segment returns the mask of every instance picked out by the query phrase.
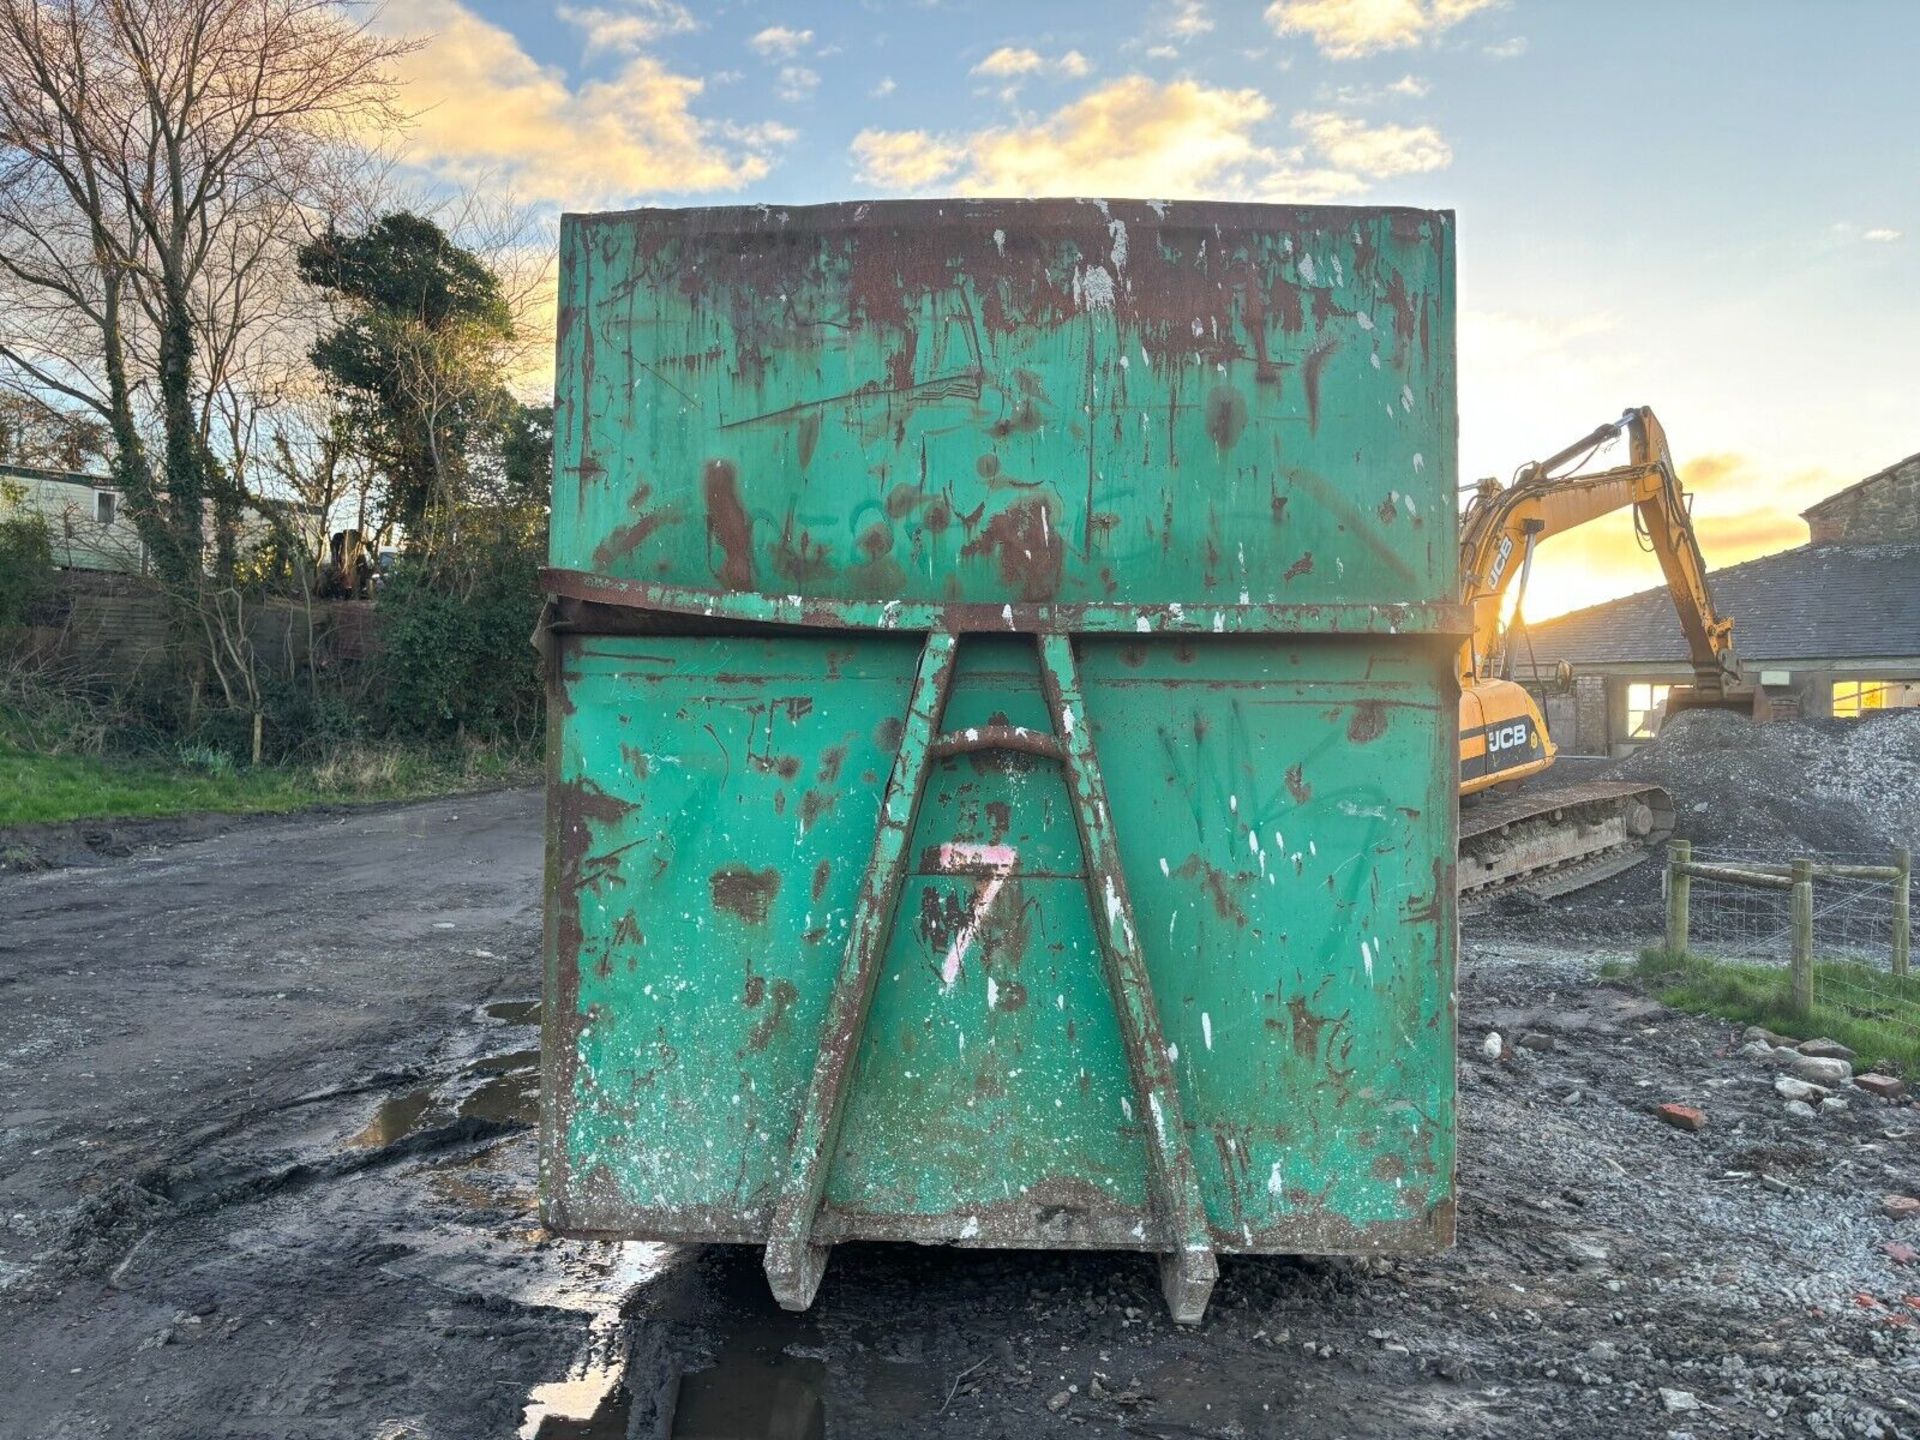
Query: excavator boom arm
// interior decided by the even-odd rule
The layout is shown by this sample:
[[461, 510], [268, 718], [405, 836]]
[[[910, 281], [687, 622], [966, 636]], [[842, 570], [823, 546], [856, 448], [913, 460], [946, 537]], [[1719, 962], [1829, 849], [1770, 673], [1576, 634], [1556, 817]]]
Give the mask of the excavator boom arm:
[[[1714, 606], [1688, 506], [1659, 421], [1647, 407], [1633, 409], [1547, 460], [1524, 468], [1508, 488], [1485, 482], [1462, 520], [1462, 573], [1466, 599], [1473, 612], [1473, 633], [1459, 660], [1463, 686], [1483, 676], [1500, 641], [1503, 602], [1522, 561], [1541, 540], [1632, 505], [1660, 563], [1687, 641], [1698, 687], [1720, 691], [1740, 674], [1732, 643], [1732, 620], [1720, 617]], [[1629, 464], [1585, 475], [1555, 477], [1553, 469], [1593, 450], [1623, 428], [1630, 434]]]

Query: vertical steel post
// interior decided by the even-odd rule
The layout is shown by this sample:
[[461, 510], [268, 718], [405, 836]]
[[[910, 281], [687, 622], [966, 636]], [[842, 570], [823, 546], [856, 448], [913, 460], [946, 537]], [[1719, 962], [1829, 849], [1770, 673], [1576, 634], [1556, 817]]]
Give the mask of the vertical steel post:
[[1811, 1012], [1814, 998], [1812, 959], [1813, 938], [1812, 861], [1804, 858], [1792, 861], [1790, 905], [1792, 946], [1791, 957], [1792, 1006], [1802, 1016]]
[[1905, 977], [1909, 971], [1910, 928], [1911, 850], [1908, 846], [1898, 846], [1894, 852], [1894, 866], [1896, 873], [1893, 883], [1892, 906], [1892, 973], [1897, 977]]
[[1685, 956], [1690, 942], [1690, 875], [1686, 868], [1691, 859], [1690, 841], [1678, 839], [1668, 843], [1666, 951], [1673, 957]]
[[1138, 944], [1131, 901], [1122, 866], [1105, 787], [1093, 745], [1071, 637], [1062, 633], [1036, 636], [1041, 683], [1065, 758], [1064, 766], [1085, 861], [1090, 908], [1136, 1094], [1147, 1120], [1151, 1189], [1168, 1248], [1161, 1261], [1162, 1288], [1176, 1324], [1197, 1324], [1202, 1319], [1218, 1270], [1174, 1074], [1144, 958]]
[[809, 1307], [824, 1274], [829, 1248], [812, 1243], [812, 1226], [822, 1200], [840, 1130], [851, 1071], [889, 941], [930, 760], [929, 751], [945, 710], [957, 651], [954, 634], [930, 632], [921, 653], [904, 728], [883, 797], [877, 834], [828, 1010], [814, 1071], [789, 1153], [787, 1174], [766, 1245], [764, 1267], [777, 1302], [790, 1311]]

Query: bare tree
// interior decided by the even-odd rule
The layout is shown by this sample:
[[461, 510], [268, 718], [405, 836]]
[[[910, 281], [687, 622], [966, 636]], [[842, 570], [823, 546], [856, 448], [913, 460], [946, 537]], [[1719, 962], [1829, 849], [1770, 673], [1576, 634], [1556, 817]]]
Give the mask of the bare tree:
[[[231, 703], [246, 704], [244, 619], [231, 614], [233, 541], [255, 435], [255, 407], [238, 401], [237, 379], [257, 356], [290, 292], [293, 241], [307, 212], [329, 206], [341, 169], [365, 134], [396, 123], [390, 62], [402, 47], [372, 35], [352, 7], [333, 0], [0, 0], [0, 375], [0, 382], [92, 408], [112, 430], [116, 477], [181, 616], [183, 637], [223, 629], [199, 649]], [[205, 541], [209, 512], [215, 527], [214, 575], [208, 579]]]

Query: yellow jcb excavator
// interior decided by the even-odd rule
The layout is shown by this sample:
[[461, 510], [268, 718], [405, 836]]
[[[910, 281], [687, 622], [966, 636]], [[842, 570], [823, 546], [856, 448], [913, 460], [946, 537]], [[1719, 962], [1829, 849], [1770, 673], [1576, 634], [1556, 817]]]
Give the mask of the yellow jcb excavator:
[[[1673, 800], [1660, 786], [1604, 781], [1557, 787], [1514, 787], [1552, 767], [1557, 750], [1531, 692], [1513, 679], [1515, 642], [1503, 617], [1518, 613], [1541, 541], [1629, 505], [1636, 511], [1636, 528], [1660, 562], [1690, 651], [1694, 681], [1669, 693], [1668, 714], [1691, 707], [1751, 709], [1753, 690], [1744, 682], [1732, 639], [1733, 621], [1716, 612], [1685, 494], [1661, 427], [1650, 409], [1640, 406], [1546, 459], [1523, 466], [1507, 486], [1482, 480], [1460, 521], [1463, 599], [1472, 608], [1473, 631], [1460, 653], [1460, 787], [1463, 800], [1458, 874], [1463, 906], [1510, 888], [1548, 896], [1589, 885], [1638, 863], [1673, 827]], [[1629, 440], [1629, 460], [1622, 466], [1584, 474], [1573, 472], [1624, 430]]]

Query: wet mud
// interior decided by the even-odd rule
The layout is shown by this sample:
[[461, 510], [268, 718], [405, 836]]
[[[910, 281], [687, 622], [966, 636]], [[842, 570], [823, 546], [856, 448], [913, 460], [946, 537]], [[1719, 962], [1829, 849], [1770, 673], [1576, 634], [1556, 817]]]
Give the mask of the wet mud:
[[[565, 1241], [542, 1230], [535, 1207], [540, 797], [516, 792], [229, 834], [112, 866], [0, 877], [0, 1437], [376, 1437], [381, 1440], [1067, 1436], [1899, 1436], [1920, 1428], [1920, 1275], [1884, 1248], [1901, 1235], [1877, 1210], [1881, 1193], [1920, 1180], [1920, 1111], [1856, 1095], [1846, 1112], [1795, 1121], [1724, 1025], [1678, 1015], [1595, 978], [1601, 952], [1469, 932], [1460, 988], [1463, 1129], [1458, 1247], [1431, 1259], [1227, 1259], [1204, 1325], [1172, 1326], [1149, 1257], [858, 1245], [836, 1251], [814, 1308], [792, 1316], [772, 1304], [755, 1250]], [[1704, 1109], [1707, 1128], [1686, 1134], [1652, 1118], [1667, 1101]]]

